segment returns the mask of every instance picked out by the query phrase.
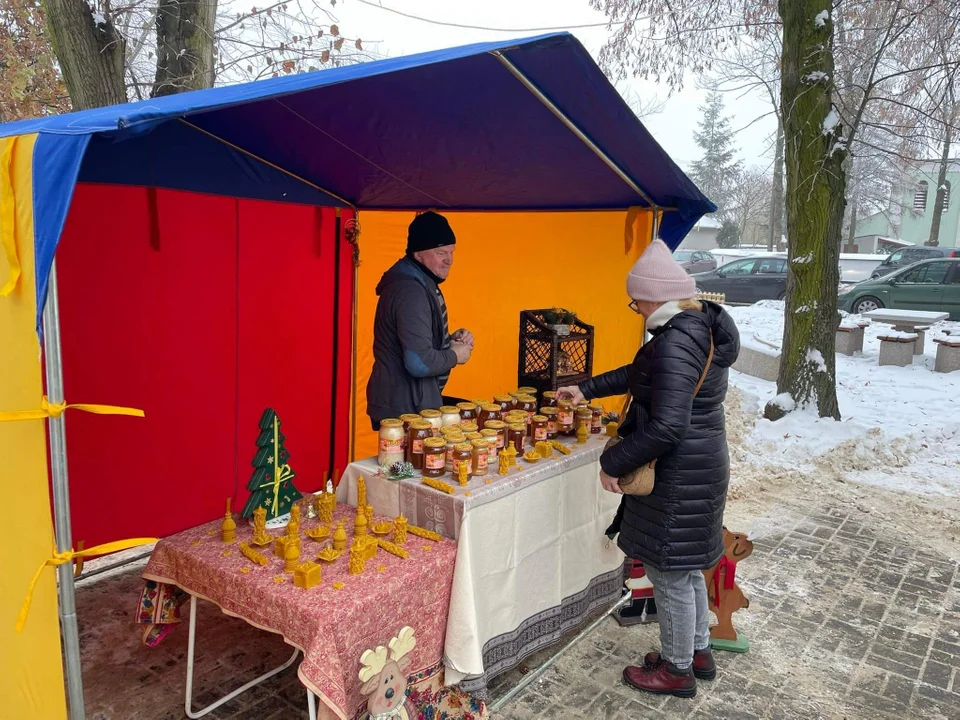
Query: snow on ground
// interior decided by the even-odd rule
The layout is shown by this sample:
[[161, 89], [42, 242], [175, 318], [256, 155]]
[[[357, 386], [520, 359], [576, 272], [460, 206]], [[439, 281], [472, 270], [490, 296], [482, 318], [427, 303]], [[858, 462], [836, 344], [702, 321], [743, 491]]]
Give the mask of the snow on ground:
[[[841, 422], [818, 418], [815, 409], [800, 409], [773, 423], [761, 417], [763, 406], [776, 396], [775, 384], [732, 371], [733, 402], [742, 417], [734, 420], [738, 446], [731, 448], [744, 476], [749, 476], [750, 468], [780, 467], [916, 495], [960, 497], [960, 373], [945, 374], [933, 372], [936, 347], [931, 338], [946, 327], [960, 328], [960, 323], [943, 323], [927, 333], [924, 355], [916, 357], [912, 366], [902, 368], [878, 365], [879, 335], [890, 329], [888, 325], [874, 324], [866, 329], [863, 354], [852, 357], [836, 355]], [[751, 307], [727, 308], [738, 324], [743, 345], [768, 352], [779, 349], [782, 341], [784, 304], [777, 301], [763, 301]], [[733, 473], [733, 488], [738, 484], [737, 473]]]

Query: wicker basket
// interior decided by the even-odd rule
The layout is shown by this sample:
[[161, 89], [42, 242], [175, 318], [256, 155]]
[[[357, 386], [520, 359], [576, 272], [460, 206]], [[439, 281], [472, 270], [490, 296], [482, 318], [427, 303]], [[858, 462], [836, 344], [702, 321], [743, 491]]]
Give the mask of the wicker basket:
[[521, 310], [520, 318], [518, 373], [518, 386], [532, 386], [541, 392], [579, 383], [591, 377], [594, 341], [594, 328], [577, 318], [569, 325], [557, 326], [548, 324], [544, 316], [550, 310]]

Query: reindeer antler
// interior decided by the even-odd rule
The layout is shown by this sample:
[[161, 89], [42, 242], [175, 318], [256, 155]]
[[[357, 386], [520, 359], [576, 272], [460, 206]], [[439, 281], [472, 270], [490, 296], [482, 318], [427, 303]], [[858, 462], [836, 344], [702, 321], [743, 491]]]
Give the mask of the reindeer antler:
[[379, 674], [383, 669], [388, 659], [388, 652], [386, 647], [379, 646], [374, 650], [368, 650], [363, 653], [360, 660], [362, 667], [359, 673], [359, 678], [361, 683], [365, 683], [372, 678]]
[[416, 640], [414, 636], [414, 631], [411, 627], [407, 626], [400, 630], [397, 636], [389, 642], [390, 653], [393, 660], [398, 660], [406, 655], [413, 650], [416, 644]]

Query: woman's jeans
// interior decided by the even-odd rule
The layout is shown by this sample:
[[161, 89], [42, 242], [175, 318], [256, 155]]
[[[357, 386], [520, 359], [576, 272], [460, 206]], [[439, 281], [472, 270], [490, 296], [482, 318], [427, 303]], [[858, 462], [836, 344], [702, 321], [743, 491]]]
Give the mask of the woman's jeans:
[[661, 656], [679, 669], [684, 670], [691, 667], [694, 651], [707, 648], [710, 642], [709, 627], [710, 616], [707, 592], [704, 577], [700, 570], [668, 572], [662, 572], [648, 565], [643, 565], [647, 576], [653, 585], [660, 629], [661, 647]]

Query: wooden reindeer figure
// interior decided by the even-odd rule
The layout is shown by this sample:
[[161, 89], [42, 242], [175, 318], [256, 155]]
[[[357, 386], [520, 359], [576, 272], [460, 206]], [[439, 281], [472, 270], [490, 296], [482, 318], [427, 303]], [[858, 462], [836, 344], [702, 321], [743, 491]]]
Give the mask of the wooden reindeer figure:
[[749, 608], [749, 602], [735, 581], [736, 564], [750, 555], [753, 550], [753, 543], [745, 533], [733, 533], [723, 527], [724, 554], [716, 565], [704, 572], [710, 608], [717, 617], [717, 624], [710, 628], [711, 646], [718, 649], [745, 653], [749, 646], [747, 639], [737, 633], [732, 624], [732, 614], [743, 608]]
[[382, 720], [394, 719], [399, 720], [415, 720], [417, 716], [416, 708], [407, 697], [408, 676], [406, 672], [411, 662], [409, 654], [416, 645], [413, 628], [405, 627], [388, 643], [389, 649], [382, 646], [364, 652], [360, 660], [362, 666], [358, 676], [361, 682], [361, 694], [367, 698], [367, 707], [369, 719]]

